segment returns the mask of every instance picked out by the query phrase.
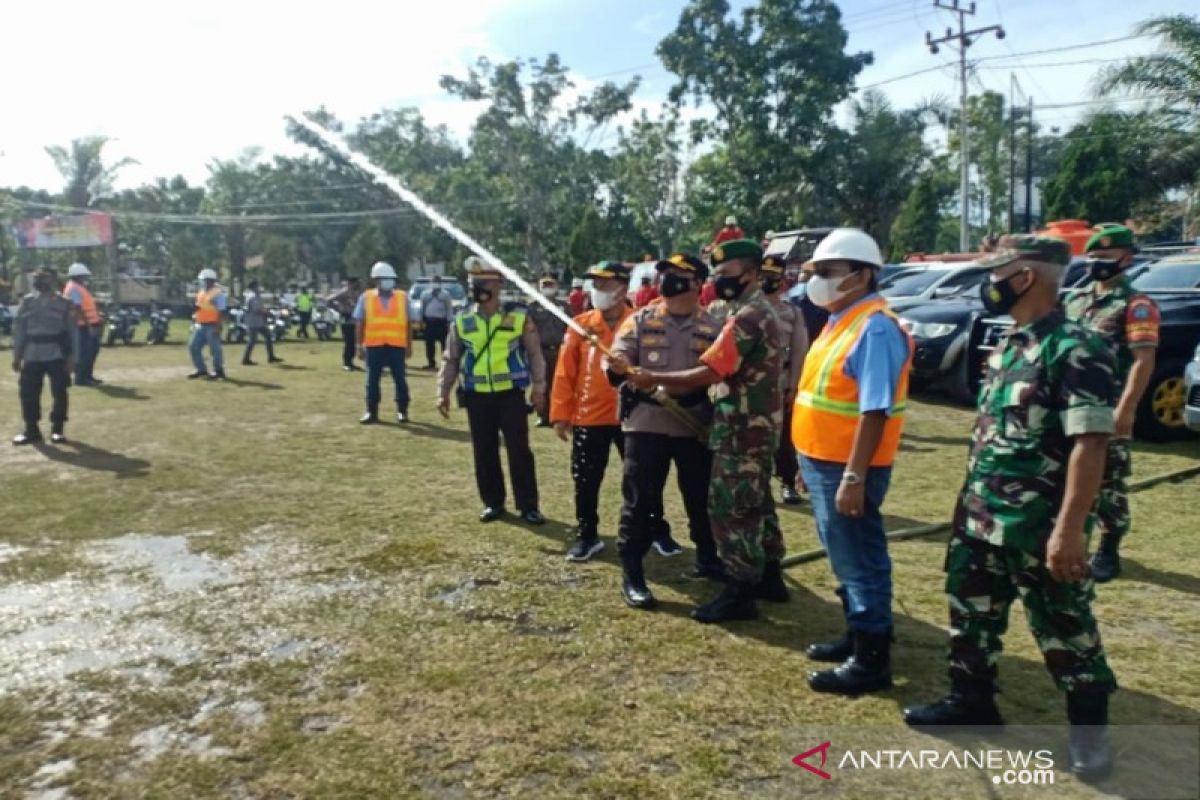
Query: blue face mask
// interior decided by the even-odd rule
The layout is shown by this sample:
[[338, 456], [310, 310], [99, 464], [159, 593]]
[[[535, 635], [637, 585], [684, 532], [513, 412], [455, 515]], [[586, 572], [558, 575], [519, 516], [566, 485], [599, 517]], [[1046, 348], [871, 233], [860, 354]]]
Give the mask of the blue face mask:
[[394, 289], [395, 285], [395, 279], [380, 279], [380, 289], [386, 291], [390, 291]]

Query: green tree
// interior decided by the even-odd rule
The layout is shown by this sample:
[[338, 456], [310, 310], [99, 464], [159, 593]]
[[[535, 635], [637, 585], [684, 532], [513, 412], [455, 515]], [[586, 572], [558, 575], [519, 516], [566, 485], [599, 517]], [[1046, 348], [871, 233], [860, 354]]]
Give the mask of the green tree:
[[[958, 186], [947, 156], [941, 156], [934, 159], [918, 176], [891, 229], [891, 257], [893, 261], [902, 261], [907, 255], [917, 252], [938, 252], [944, 208], [957, 192]], [[957, 248], [957, 238], [953, 247]]]
[[122, 159], [113, 164], [104, 164], [103, 149], [110, 140], [104, 136], [92, 136], [73, 140], [68, 147], [50, 145], [45, 148], [66, 183], [63, 195], [67, 205], [80, 208], [90, 207], [97, 199], [111, 194], [117, 173], [123, 168], [138, 162], [129, 158]]
[[379, 260], [387, 260], [390, 256], [390, 246], [383, 226], [376, 222], [372, 221], [360, 225], [347, 244], [343, 257], [343, 263], [345, 267], [345, 274], [358, 276], [364, 279], [368, 277], [371, 266]]
[[[676, 29], [658, 44], [657, 52], [665, 67], [679, 78], [669, 95], [673, 103], [694, 102], [712, 107], [712, 116], [692, 123], [693, 140], [711, 140], [725, 148], [723, 156], [705, 165], [710, 181], [720, 165], [730, 201], [722, 213], [735, 212], [759, 229], [785, 227], [789, 211], [802, 197], [806, 177], [820, 175], [823, 166], [815, 156], [833, 127], [832, 109], [850, 95], [856, 75], [873, 60], [869, 53], [846, 54], [847, 33], [841, 22], [841, 12], [832, 0], [760, 0], [733, 18], [728, 0], [691, 0], [682, 12]], [[713, 222], [696, 216], [697, 225]]]
[[615, 159], [616, 173], [615, 189], [627, 205], [639, 231], [653, 243], [660, 258], [672, 251], [684, 224], [680, 181], [683, 173], [676, 116], [668, 113], [652, 121], [644, 111], [627, 132], [622, 129]]

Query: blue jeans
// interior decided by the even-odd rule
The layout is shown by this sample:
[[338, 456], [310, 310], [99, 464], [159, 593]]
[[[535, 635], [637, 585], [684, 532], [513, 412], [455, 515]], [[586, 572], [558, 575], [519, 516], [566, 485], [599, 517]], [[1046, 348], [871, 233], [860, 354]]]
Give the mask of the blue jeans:
[[407, 413], [410, 400], [405, 371], [406, 355], [406, 348], [386, 346], [366, 347], [366, 399], [368, 410], [377, 410], [381, 400], [381, 382], [383, 370], [387, 368], [391, 372], [394, 385], [396, 406], [398, 411]]
[[80, 326], [79, 331], [79, 352], [76, 359], [75, 378], [75, 384], [85, 384], [94, 379], [94, 368], [101, 346], [101, 337], [88, 326]]
[[811, 459], [801, 454], [799, 459], [802, 476], [808, 488], [820, 541], [828, 554], [831, 567], [841, 586], [838, 591], [847, 602], [847, 626], [851, 630], [867, 633], [885, 633], [892, 624], [892, 569], [880, 510], [890, 483], [891, 467], [869, 469], [865, 481], [865, 508], [862, 518], [843, 517], [836, 509], [836, 496], [846, 464]]
[[212, 353], [214, 371], [223, 373], [223, 355], [219, 327], [214, 324], [205, 324], [200, 326], [193, 332], [189, 345], [189, 350], [196, 372], [207, 372], [202, 349], [207, 345]]

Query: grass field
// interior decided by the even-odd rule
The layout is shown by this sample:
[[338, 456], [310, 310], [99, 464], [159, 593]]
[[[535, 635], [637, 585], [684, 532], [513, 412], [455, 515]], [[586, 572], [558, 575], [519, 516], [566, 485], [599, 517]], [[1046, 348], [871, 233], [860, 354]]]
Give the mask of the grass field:
[[[662, 607], [649, 615], [623, 607], [612, 538], [619, 501], [618, 465], [611, 465], [601, 510], [608, 547], [598, 561], [576, 566], [562, 559], [573, 521], [567, 447], [546, 430], [532, 431], [547, 526], [480, 525], [464, 414], [443, 423], [434, 410], [432, 372], [411, 374], [413, 424], [361, 428], [362, 376], [338, 368], [340, 343], [284, 343], [282, 366], [239, 367], [240, 349], [227, 349], [230, 382], [186, 382], [190, 362], [180, 345], [104, 348], [97, 369], [103, 388], [73, 390], [69, 446], [0, 449], [0, 797], [659, 797], [826, 796], [837, 797], [1046, 796], [1002, 794], [970, 771], [933, 787], [910, 773], [878, 773], [857, 782], [813, 782], [788, 759], [813, 745], [806, 732], [826, 728], [899, 731], [899, 708], [943, 692], [946, 608], [940, 585], [944, 537], [894, 544], [897, 626], [893, 691], [854, 700], [815, 695], [806, 686], [805, 644], [841, 630], [831, 576], [824, 560], [791, 569], [792, 603], [765, 607], [763, 620], [721, 628], [696, 625], [687, 613], [717, 587], [683, 577], [692, 559], [648, 557], [648, 574]], [[1137, 494], [1123, 579], [1101, 589], [1097, 613], [1122, 690], [1112, 701], [1116, 724], [1200, 723], [1200, 557], [1195, 546], [1197, 485], [1194, 480]], [[930, 401], [915, 403], [888, 502], [889, 530], [947, 519], [964, 466], [970, 411]], [[1057, 724], [1064, 711], [1016, 609], [1002, 662], [1002, 709], [1011, 722]], [[1138, 446], [1135, 478], [1195, 465], [1200, 446]], [[790, 508], [780, 511], [791, 553], [817, 546], [810, 515]], [[20, 431], [14, 374], [0, 376], [0, 430]], [[1059, 772], [1054, 797], [1092, 796], [1090, 791]], [[667, 509], [682, 530], [682, 508], [672, 488]]]

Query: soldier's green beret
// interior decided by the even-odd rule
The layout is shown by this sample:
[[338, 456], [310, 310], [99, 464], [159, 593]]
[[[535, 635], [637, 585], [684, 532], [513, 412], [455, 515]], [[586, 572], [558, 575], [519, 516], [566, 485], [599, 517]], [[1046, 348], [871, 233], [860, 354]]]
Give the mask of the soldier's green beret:
[[1029, 235], [1005, 235], [999, 240], [995, 253], [981, 259], [980, 264], [993, 269], [1020, 260], [1026, 260], [1061, 265], [1069, 265], [1071, 258], [1070, 246], [1066, 241], [1053, 237]]
[[1085, 247], [1085, 252], [1090, 252], [1097, 249], [1122, 248], [1135, 248], [1135, 237], [1133, 231], [1122, 225], [1111, 224], [1103, 226], [1087, 240]]
[[630, 268], [627, 264], [617, 261], [602, 261], [589, 267], [585, 273], [585, 277], [590, 278], [612, 278], [623, 281], [628, 282], [630, 278]]
[[761, 268], [763, 272], [782, 275], [784, 273], [786, 265], [784, 259], [778, 255], [771, 255], [762, 259]]
[[718, 266], [728, 261], [745, 258], [752, 259], [757, 262], [761, 261], [763, 253], [760, 243], [747, 239], [739, 239], [724, 242], [715, 246], [711, 254], [711, 261], [714, 267]]
[[695, 273], [700, 281], [706, 280], [709, 272], [708, 266], [701, 260], [689, 254], [683, 253], [676, 253], [665, 259], [658, 262], [655, 269], [660, 272], [673, 268]]

